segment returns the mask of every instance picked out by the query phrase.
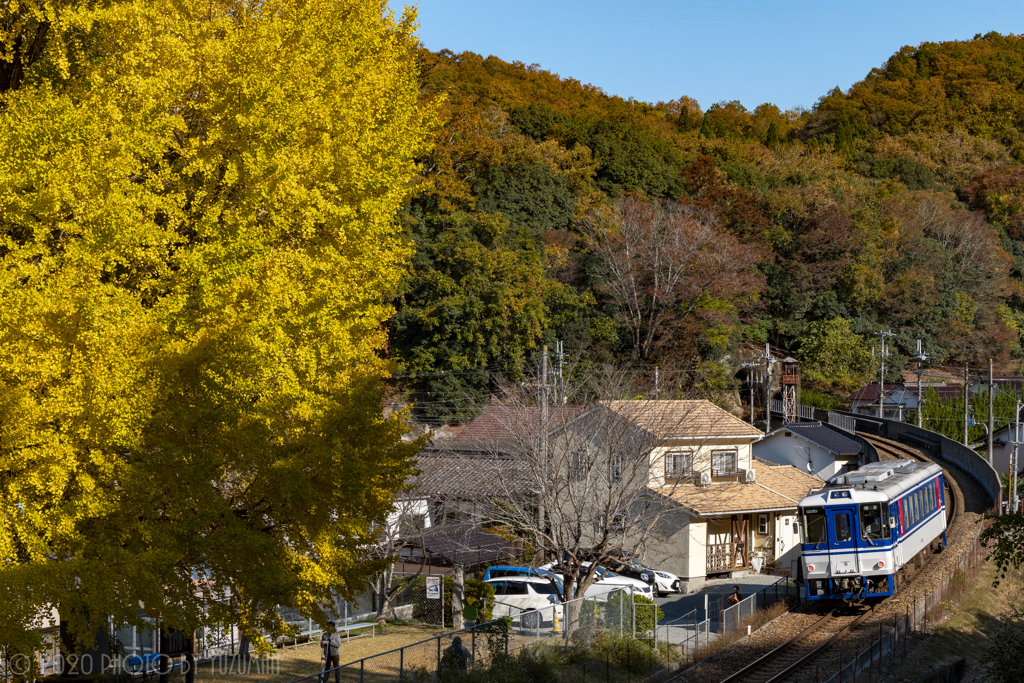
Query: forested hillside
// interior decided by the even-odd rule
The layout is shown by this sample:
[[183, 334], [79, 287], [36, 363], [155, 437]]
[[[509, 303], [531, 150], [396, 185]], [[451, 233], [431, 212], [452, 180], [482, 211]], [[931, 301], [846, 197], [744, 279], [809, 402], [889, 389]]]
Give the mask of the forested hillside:
[[782, 111], [768, 103], [749, 111], [735, 101], [702, 106], [690, 98], [652, 104], [608, 96], [595, 87], [530, 66], [472, 54], [420, 52], [422, 94], [427, 99], [444, 98], [445, 123], [423, 163], [422, 190], [401, 215], [416, 252], [391, 329], [390, 352], [402, 365], [403, 388], [441, 418], [468, 393], [486, 393], [489, 372], [519, 373], [543, 345], [563, 340], [567, 351], [592, 364], [610, 360], [685, 372], [690, 383], [727, 387], [732, 374], [725, 360], [741, 339], [768, 341], [796, 352], [804, 363], [806, 383], [825, 401], [855, 388], [872, 369], [870, 333], [889, 326], [897, 333], [895, 371], [921, 338], [933, 362], [985, 364], [990, 357], [1010, 370], [1020, 357], [1024, 306], [1019, 295], [1024, 248], [1024, 38], [993, 33], [967, 42], [930, 43], [904, 48], [846, 92], [831, 90], [809, 111]]

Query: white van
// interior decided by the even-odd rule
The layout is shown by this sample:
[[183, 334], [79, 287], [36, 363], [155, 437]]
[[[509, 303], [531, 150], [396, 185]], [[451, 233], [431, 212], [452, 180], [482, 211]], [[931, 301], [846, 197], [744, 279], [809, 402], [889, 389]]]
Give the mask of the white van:
[[[510, 617], [521, 618], [522, 627], [529, 629], [537, 627], [544, 622], [552, 622], [553, 614], [562, 620], [562, 609], [557, 590], [551, 581], [539, 577], [521, 576], [510, 576], [487, 580], [495, 589], [493, 618]], [[536, 622], [539, 613], [541, 623]]]

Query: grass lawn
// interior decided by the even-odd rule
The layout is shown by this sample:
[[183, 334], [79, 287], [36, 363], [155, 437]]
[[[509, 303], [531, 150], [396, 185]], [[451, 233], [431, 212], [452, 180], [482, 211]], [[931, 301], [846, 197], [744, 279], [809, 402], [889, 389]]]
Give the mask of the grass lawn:
[[920, 639], [916, 647], [889, 680], [896, 681], [917, 681], [926, 672], [941, 664], [962, 656], [968, 661], [965, 682], [981, 682], [981, 669], [979, 660], [989, 647], [988, 634], [995, 631], [1014, 607], [1024, 605], [1024, 573], [1019, 571], [1009, 573], [998, 589], [991, 587], [996, 574], [995, 567], [988, 561], [958, 607], [954, 608], [947, 618], [935, 626], [931, 635]]
[[[285, 647], [275, 650], [272, 661], [251, 660], [248, 666], [230, 659], [201, 664], [196, 673], [196, 683], [210, 683], [214, 681], [230, 681], [234, 683], [285, 683], [301, 677], [316, 674], [321, 670], [321, 650], [316, 642]], [[421, 625], [389, 625], [382, 631], [378, 626], [376, 638], [368, 636], [353, 638], [348, 643], [343, 635], [340, 655], [342, 664], [425, 640], [441, 633], [440, 628]], [[182, 683], [184, 676], [176, 675], [171, 678], [176, 683]]]

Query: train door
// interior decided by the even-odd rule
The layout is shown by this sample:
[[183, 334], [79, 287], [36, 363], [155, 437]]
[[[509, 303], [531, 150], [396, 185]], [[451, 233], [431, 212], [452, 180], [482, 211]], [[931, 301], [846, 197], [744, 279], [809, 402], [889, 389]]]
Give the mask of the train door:
[[830, 506], [826, 508], [829, 526], [829, 553], [834, 575], [851, 574], [857, 573], [859, 568], [857, 552], [857, 508], [853, 506]]

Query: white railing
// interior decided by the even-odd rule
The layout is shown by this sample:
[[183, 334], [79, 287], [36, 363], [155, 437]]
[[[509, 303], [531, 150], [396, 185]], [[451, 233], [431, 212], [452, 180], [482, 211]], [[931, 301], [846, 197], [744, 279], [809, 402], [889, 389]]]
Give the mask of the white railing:
[[830, 425], [837, 427], [851, 433], [856, 433], [856, 422], [855, 418], [832, 411], [828, 411], [828, 421]]

